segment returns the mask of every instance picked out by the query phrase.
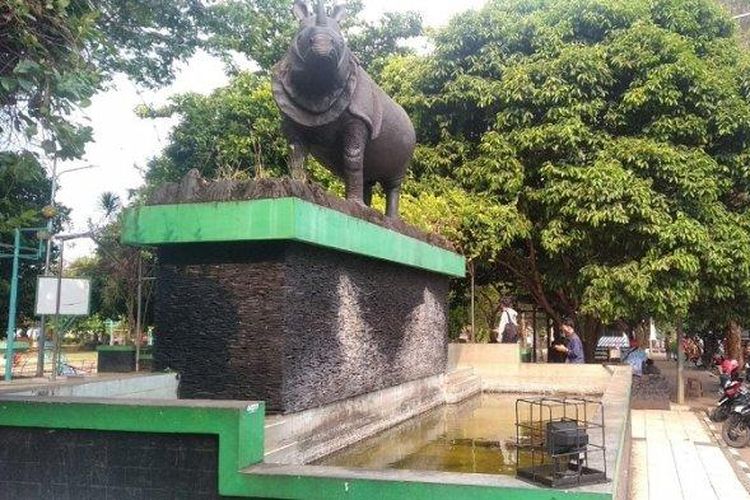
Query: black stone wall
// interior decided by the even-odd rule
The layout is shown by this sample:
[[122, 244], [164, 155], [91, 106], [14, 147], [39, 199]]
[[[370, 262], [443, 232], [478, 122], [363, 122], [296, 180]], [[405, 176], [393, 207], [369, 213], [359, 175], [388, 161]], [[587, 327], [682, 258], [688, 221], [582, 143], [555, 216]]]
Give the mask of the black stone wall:
[[157, 324], [154, 358], [155, 369], [173, 368], [181, 373], [179, 397], [193, 398], [265, 400], [268, 411], [295, 412], [445, 371], [447, 353], [447, 277], [385, 262], [301, 244], [266, 243], [212, 245], [185, 245], [161, 248], [155, 309]]
[[221, 498], [218, 494], [218, 449], [216, 436], [130, 433], [101, 431], [0, 427], [0, 497], [17, 500], [38, 499], [72, 500], [97, 499], [212, 499]]
[[97, 352], [97, 372], [101, 373], [108, 372], [130, 372], [135, 371], [135, 349], [130, 350], [102, 350]]

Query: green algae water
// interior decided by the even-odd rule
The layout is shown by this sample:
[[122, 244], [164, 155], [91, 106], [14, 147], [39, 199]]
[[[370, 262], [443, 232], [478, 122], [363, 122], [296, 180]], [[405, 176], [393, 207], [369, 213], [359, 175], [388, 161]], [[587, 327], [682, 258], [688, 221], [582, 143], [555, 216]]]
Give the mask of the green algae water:
[[514, 475], [516, 470], [516, 458], [515, 401], [522, 395], [512, 394], [483, 394], [458, 404], [441, 406], [317, 461], [315, 465], [323, 465], [370, 469], [401, 469]]

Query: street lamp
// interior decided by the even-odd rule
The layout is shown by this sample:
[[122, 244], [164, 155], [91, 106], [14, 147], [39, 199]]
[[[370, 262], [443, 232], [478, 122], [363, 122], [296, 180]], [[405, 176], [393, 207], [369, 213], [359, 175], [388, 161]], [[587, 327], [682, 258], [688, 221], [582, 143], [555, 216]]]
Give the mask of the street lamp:
[[56, 291], [55, 311], [54, 322], [55, 326], [53, 348], [53, 356], [52, 360], [53, 366], [51, 377], [52, 382], [56, 380], [58, 365], [60, 346], [62, 340], [60, 336], [60, 321], [59, 317], [60, 313], [61, 299], [62, 279], [64, 263], [64, 252], [65, 242], [69, 240], [83, 238], [89, 238], [93, 235], [89, 232], [75, 234], [61, 235], [54, 236], [60, 243], [59, 266]]
[[[52, 182], [51, 187], [50, 202], [48, 206], [44, 207], [43, 211], [48, 220], [46, 229], [47, 233], [52, 234], [52, 224], [53, 218], [56, 213], [56, 206], [55, 199], [58, 186], [58, 180], [61, 176], [69, 173], [99, 167], [95, 165], [88, 165], [80, 167], [74, 167], [57, 173], [57, 158], [54, 157], [51, 176]], [[36, 373], [36, 377], [44, 377], [45, 318], [45, 315], [40, 316], [40, 329], [37, 342], [38, 350], [38, 355]], [[48, 238], [46, 246], [45, 261], [43, 274], [47, 277], [50, 273], [50, 267], [52, 238]], [[56, 368], [53, 367], [53, 373]]]

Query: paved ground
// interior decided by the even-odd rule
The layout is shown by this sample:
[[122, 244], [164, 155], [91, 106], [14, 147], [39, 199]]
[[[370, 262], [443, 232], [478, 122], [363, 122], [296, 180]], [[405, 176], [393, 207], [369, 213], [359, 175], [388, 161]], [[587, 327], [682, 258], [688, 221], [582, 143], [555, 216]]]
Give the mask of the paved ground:
[[633, 410], [631, 414], [632, 421], [633, 445], [631, 472], [631, 496], [632, 500], [651, 499], [661, 500], [674, 499], [750, 499], [750, 448], [735, 450], [728, 448], [720, 438], [720, 425], [709, 423], [705, 412], [714, 406], [719, 397], [718, 378], [708, 371], [686, 366], [685, 377], [698, 379], [703, 387], [703, 397], [687, 398], [683, 407], [676, 406], [676, 365], [675, 361], [657, 360], [656, 364], [670, 382], [672, 411]]
[[694, 499], [698, 500], [727, 499], [750, 499], [750, 495], [739, 479], [730, 461], [697, 414], [686, 407], [670, 411], [650, 410], [632, 410], [631, 500]]
[[[96, 351], [71, 351], [67, 349], [63, 351], [64, 361], [83, 373], [95, 373], [97, 356]], [[37, 351], [33, 349], [28, 351], [20, 353], [19, 359], [13, 369], [14, 377], [32, 377], [35, 375], [37, 363]], [[51, 373], [52, 362], [49, 360], [45, 362], [45, 373]], [[4, 371], [5, 367], [4, 355], [0, 354], [0, 373]]]

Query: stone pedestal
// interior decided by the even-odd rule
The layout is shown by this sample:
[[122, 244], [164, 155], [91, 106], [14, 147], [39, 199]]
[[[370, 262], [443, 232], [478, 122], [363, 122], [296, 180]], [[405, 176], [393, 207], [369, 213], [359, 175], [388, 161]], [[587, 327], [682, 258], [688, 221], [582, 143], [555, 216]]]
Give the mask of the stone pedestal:
[[156, 321], [154, 364], [157, 370], [170, 368], [180, 373], [179, 395], [184, 398], [265, 400], [267, 410], [281, 412], [299, 411], [444, 372], [447, 360], [447, 298], [449, 277], [463, 275], [463, 259], [456, 254], [353, 217], [294, 198], [268, 200], [148, 206], [128, 214], [124, 232], [124, 242], [158, 246], [159, 262], [154, 310]]

